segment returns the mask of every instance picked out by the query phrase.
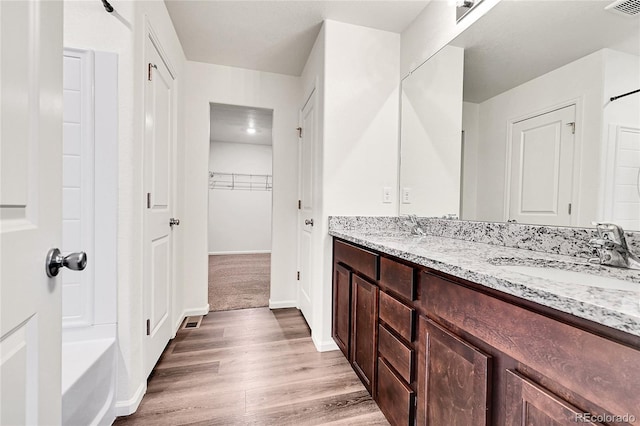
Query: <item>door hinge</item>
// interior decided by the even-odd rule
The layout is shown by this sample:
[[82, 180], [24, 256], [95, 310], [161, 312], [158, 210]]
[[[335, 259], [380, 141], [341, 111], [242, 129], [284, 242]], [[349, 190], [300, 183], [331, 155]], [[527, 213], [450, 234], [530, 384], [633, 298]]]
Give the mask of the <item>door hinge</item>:
[[571, 215], [572, 213], [572, 205], [570, 202], [568, 205], [568, 214]]
[[152, 194], [148, 193], [147, 194], [146, 200], [147, 208], [151, 208], [151, 195]]
[[299, 282], [300, 278], [300, 271], [297, 271], [297, 279]]
[[146, 334], [148, 337], [151, 333], [151, 330], [150, 319], [147, 319], [146, 322]]
[[158, 69], [157, 68], [157, 66], [155, 64], [149, 63], [148, 64], [148, 81], [152, 81], [152, 68]]
[[571, 128], [572, 134], [575, 134], [576, 127], [576, 123], [574, 122], [570, 122], [565, 125], [572, 127]]
[[301, 138], [302, 138], [302, 127], [297, 127], [296, 129], [298, 132], [298, 137]]
[[301, 200], [298, 200], [298, 208], [300, 211], [301, 207]]

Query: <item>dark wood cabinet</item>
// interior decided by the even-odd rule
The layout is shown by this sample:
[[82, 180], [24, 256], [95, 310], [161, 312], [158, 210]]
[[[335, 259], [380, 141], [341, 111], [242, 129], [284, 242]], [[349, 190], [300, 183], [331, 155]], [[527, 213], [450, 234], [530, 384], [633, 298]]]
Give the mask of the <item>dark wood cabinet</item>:
[[585, 415], [584, 411], [577, 408], [540, 386], [515, 371], [508, 370], [506, 375], [507, 379], [506, 408], [506, 426], [527, 426], [531, 425], [550, 426], [573, 426], [577, 424], [586, 425], [602, 425], [602, 423], [591, 422]]
[[377, 286], [357, 276], [353, 276], [352, 281], [353, 285], [352, 294], [352, 336], [351, 340], [352, 354], [351, 358], [352, 366], [363, 382], [368, 391], [375, 396], [375, 375], [377, 340], [378, 296], [378, 290]]
[[392, 425], [409, 425], [413, 416], [413, 410], [415, 393], [412, 388], [405, 384], [403, 380], [397, 376], [384, 359], [379, 358], [378, 365], [378, 391], [376, 401], [384, 414]]
[[640, 425], [640, 340], [636, 337], [467, 281], [344, 242], [334, 240], [334, 303], [333, 334], [335, 340], [392, 425], [469, 425], [532, 426], [593, 424], [593, 417], [619, 418], [623, 421], [603, 423]]
[[332, 330], [334, 339], [339, 348], [348, 359], [350, 358], [350, 347], [351, 311], [350, 307], [351, 301], [351, 271], [340, 265], [336, 265], [334, 269], [333, 286], [333, 321]]
[[491, 357], [425, 317], [421, 317], [419, 345], [421, 355], [419, 368], [419, 392], [417, 425], [483, 426], [490, 423], [490, 395]]

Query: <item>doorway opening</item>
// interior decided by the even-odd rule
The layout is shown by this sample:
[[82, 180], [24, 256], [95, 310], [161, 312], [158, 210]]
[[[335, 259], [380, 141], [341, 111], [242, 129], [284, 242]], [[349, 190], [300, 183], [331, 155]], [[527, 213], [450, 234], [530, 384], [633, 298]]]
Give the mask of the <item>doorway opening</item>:
[[261, 108], [210, 103], [209, 199], [208, 210], [208, 240], [209, 262], [208, 297], [210, 311], [221, 311], [269, 306], [272, 220], [272, 191], [273, 187], [272, 172], [272, 132], [273, 110]]

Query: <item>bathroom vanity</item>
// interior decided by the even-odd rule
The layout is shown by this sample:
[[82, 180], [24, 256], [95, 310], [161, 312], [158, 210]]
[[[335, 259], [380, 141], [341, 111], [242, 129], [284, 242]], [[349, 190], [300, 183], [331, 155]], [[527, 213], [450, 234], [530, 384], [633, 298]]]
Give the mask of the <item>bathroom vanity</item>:
[[[333, 291], [333, 336], [337, 344], [392, 425], [461, 425], [640, 424], [640, 272], [624, 271], [586, 264], [583, 259], [567, 255], [565, 246], [541, 238], [540, 247], [547, 245], [547, 250], [535, 251], [450, 238], [433, 235], [418, 237], [398, 228], [384, 231], [378, 222], [366, 230], [332, 217], [329, 232], [334, 236]], [[631, 283], [631, 288], [605, 289], [525, 275], [513, 265], [525, 265], [562, 270], [581, 268], [603, 279]]]

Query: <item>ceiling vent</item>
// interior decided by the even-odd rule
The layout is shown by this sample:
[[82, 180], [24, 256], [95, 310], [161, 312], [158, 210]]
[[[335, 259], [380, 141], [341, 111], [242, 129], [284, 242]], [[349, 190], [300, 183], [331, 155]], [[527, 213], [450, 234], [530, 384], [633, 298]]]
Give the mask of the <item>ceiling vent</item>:
[[640, 0], [618, 0], [607, 6], [605, 9], [617, 14], [629, 17], [632, 17], [640, 15]]

